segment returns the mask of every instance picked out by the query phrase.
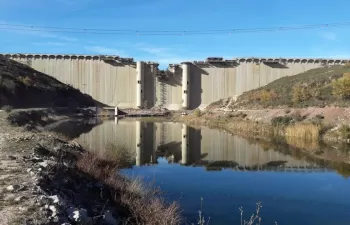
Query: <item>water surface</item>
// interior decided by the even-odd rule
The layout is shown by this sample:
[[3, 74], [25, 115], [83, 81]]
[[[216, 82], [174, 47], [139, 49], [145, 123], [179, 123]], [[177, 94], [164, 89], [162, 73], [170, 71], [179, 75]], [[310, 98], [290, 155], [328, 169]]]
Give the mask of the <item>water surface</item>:
[[189, 222], [196, 222], [200, 205], [200, 199], [203, 198], [203, 211], [206, 218], [210, 217], [210, 224], [240, 224], [240, 214], [239, 207], [243, 205], [244, 215], [246, 219], [254, 212], [256, 203], [261, 202], [262, 206], [261, 210], [262, 224], [272, 224], [276, 221], [280, 224], [288, 225], [303, 224], [313, 225], [344, 224], [350, 224], [350, 181], [324, 165], [299, 156], [295, 158], [286, 151], [276, 150], [272, 145], [264, 146], [224, 132], [207, 128], [195, 129], [179, 123], [164, 122], [160, 123], [131, 120], [118, 120], [114, 121], [106, 121], [76, 139], [83, 145], [101, 154], [108, 142], [122, 144], [130, 151], [134, 152], [135, 159], [133, 168], [122, 171], [129, 176], [142, 176], [145, 180], [153, 181], [166, 193], [166, 197], [170, 200], [176, 200], [180, 202], [184, 214]]

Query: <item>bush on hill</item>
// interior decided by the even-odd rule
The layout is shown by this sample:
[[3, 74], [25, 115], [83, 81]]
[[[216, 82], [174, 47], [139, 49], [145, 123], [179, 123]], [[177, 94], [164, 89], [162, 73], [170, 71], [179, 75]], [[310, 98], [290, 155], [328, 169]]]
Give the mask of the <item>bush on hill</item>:
[[309, 107], [313, 106], [317, 107], [332, 106], [350, 106], [350, 102], [348, 100], [350, 97], [350, 66], [338, 66], [340, 65], [326, 68], [319, 68], [310, 70], [300, 74], [281, 78], [262, 87], [244, 93], [230, 106], [233, 108], [253, 108], [284, 107]]

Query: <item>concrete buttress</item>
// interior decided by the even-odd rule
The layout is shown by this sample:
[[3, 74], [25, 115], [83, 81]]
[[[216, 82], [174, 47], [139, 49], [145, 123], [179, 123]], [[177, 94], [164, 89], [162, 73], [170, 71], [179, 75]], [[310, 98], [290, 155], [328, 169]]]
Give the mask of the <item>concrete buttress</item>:
[[182, 107], [186, 109], [190, 108], [189, 107], [189, 99], [190, 92], [189, 88], [190, 76], [190, 64], [186, 63], [183, 63], [182, 66]]
[[137, 108], [141, 108], [143, 104], [143, 95], [144, 89], [143, 91], [144, 83], [144, 63], [140, 61], [139, 60], [136, 64], [136, 78], [137, 82], [136, 87], [136, 106]]

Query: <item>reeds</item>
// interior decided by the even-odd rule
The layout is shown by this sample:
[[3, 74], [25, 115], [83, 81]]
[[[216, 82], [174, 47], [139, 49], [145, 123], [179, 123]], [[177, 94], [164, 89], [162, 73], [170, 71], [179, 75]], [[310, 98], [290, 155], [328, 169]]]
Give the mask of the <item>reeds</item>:
[[[129, 155], [125, 154], [114, 155], [113, 158], [102, 158], [96, 154], [87, 152], [86, 151], [78, 160], [76, 165], [78, 169], [94, 178], [109, 187], [111, 193], [109, 193], [116, 205], [122, 205], [128, 212], [127, 220], [123, 224], [165, 225], [176, 225], [181, 224], [182, 218], [181, 218], [179, 206], [176, 202], [169, 204], [158, 195], [159, 190], [153, 188], [139, 178], [133, 179], [125, 177], [118, 172], [119, 168], [121, 168], [120, 163], [130, 160]], [[116, 150], [115, 146], [111, 145], [110, 148]], [[127, 157], [124, 159], [121, 157]]]
[[285, 135], [286, 139], [289, 138], [290, 140], [294, 139], [298, 140], [302, 140], [308, 142], [319, 142], [320, 138], [320, 134], [323, 128], [319, 125], [317, 125], [309, 123], [299, 123], [301, 124], [296, 124], [288, 126], [285, 129]]

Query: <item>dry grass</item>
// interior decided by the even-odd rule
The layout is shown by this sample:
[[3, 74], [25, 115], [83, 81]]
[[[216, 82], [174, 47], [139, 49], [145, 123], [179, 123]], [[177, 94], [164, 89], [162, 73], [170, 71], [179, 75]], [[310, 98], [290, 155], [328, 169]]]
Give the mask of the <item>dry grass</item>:
[[297, 137], [286, 136], [285, 139], [288, 145], [301, 149], [305, 150], [309, 150], [314, 151], [320, 149], [320, 145], [318, 141], [306, 141], [308, 140], [301, 139]]
[[301, 123], [299, 124], [291, 125], [286, 127], [285, 130], [285, 137], [288, 138], [305, 141], [306, 142], [318, 142], [320, 138], [320, 133], [322, 129], [320, 125], [317, 125], [309, 123]]
[[120, 167], [120, 162], [124, 161], [119, 154], [118, 158], [108, 159], [102, 159], [95, 154], [89, 153], [84, 153], [77, 162], [77, 166], [80, 170], [105, 184], [109, 187], [114, 200], [117, 205], [122, 205], [128, 212], [128, 219], [125, 224], [163, 225], [174, 225], [181, 224], [182, 219], [181, 219], [179, 207], [177, 203], [168, 204], [158, 195], [159, 191], [155, 189], [138, 179], [129, 179], [121, 175], [118, 171]]
[[99, 151], [99, 158], [105, 160], [111, 161], [115, 163], [122, 168], [129, 167], [132, 165], [135, 158], [135, 153], [130, 151], [126, 148], [124, 144], [119, 143], [117, 144], [110, 142], [108, 142], [105, 147], [105, 151]]
[[[174, 203], [169, 205], [162, 199], [158, 197], [146, 198], [148, 197], [136, 199], [127, 195], [122, 195], [121, 199], [123, 203], [127, 204], [133, 216], [130, 220], [131, 221], [133, 220], [135, 224], [160, 225], [174, 225], [181, 224], [182, 220], [180, 216], [178, 204]], [[125, 223], [130, 225], [131, 223]]]

